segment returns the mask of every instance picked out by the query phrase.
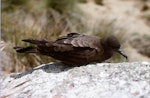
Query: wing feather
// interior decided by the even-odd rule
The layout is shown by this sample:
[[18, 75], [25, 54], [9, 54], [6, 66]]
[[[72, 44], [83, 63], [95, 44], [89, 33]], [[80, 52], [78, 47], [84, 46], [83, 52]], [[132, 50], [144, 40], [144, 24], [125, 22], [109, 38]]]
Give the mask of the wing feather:
[[[86, 47], [86, 48], [91, 48], [97, 50], [97, 51], [104, 51], [101, 49], [101, 46], [100, 46], [100, 38], [99, 37], [95, 37], [95, 36], [82, 35], [82, 34], [78, 34], [78, 33], [72, 33], [67, 35], [67, 36], [64, 36], [60, 38], [55, 41], [56, 46], [59, 46], [60, 47], [61, 45], [63, 45], [63, 47], [59, 48], [59, 49], [57, 48], [58, 52], [59, 50], [62, 51], [63, 50], [63, 51], [65, 51], [65, 49], [63, 49], [63, 47], [65, 48], [66, 45], [69, 49], [66, 49], [66, 52], [67, 50], [72, 50], [73, 48], [72, 47]], [[60, 50], [61, 48], [62, 50]], [[68, 47], [71, 47], [71, 48]], [[60, 45], [60, 46], [59, 45]]]

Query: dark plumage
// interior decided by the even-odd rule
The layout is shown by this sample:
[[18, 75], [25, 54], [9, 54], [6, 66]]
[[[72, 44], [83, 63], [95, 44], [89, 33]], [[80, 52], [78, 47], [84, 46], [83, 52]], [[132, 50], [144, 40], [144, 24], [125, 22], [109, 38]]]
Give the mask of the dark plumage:
[[112, 35], [101, 38], [94, 36], [84, 35], [76, 33], [71, 33], [66, 36], [61, 37], [56, 40], [56, 41], [40, 40], [26, 39], [22, 41], [26, 42], [37, 45], [36, 46], [36, 47], [31, 46], [27, 47], [14, 47], [15, 50], [20, 53], [33, 53], [45, 55], [50, 56], [54, 58], [63, 62], [64, 63], [69, 64], [73, 66], [79, 66], [90, 63], [95, 62], [102, 62], [112, 57], [114, 51], [119, 53], [127, 59], [127, 56], [120, 51], [120, 44], [117, 38]]

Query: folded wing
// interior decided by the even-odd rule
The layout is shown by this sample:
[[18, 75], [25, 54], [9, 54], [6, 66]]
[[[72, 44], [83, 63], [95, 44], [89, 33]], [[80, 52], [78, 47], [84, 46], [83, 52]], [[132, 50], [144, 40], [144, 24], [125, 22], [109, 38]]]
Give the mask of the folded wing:
[[61, 37], [56, 40], [53, 45], [57, 48], [54, 50], [59, 51], [69, 51], [73, 49], [74, 48], [79, 48], [77, 47], [82, 48], [91, 48], [96, 50], [97, 51], [102, 51], [100, 44], [100, 39], [98, 37], [85, 35], [80, 34], [76, 33], [71, 33], [66, 36]]

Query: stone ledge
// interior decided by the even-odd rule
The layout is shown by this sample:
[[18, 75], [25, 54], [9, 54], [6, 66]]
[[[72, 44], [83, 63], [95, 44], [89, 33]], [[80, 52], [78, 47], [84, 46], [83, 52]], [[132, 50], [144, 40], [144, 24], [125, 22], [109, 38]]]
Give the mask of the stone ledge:
[[7, 97], [8, 98], [22, 98], [26, 97], [35, 98], [149, 98], [150, 94], [150, 62], [132, 62], [130, 63], [104, 63], [90, 64], [86, 66], [85, 66], [70, 68], [67, 66], [65, 66], [60, 63], [55, 63], [45, 64], [38, 67], [25, 73], [19, 74], [19, 76], [14, 78], [10, 77], [1, 77], [0, 80], [1, 88], [1, 92], [0, 97], [3, 98]]

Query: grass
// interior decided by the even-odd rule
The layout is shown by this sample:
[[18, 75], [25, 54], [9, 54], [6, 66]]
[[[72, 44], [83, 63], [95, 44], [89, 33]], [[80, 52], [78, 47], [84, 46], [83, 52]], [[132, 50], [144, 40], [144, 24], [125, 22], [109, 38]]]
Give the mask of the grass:
[[82, 3], [87, 3], [88, 0], [77, 0]]
[[62, 14], [68, 14], [72, 13], [72, 10], [73, 12], [75, 8], [75, 4], [77, 3], [77, 0], [63, 0], [63, 2], [62, 2], [59, 0], [46, 0], [46, 3], [47, 7], [51, 8], [57, 11]]
[[[37, 0], [24, 0], [9, 0], [11, 1], [2, 0], [2, 28], [1, 26], [2, 32], [2, 39], [4, 42], [4, 48], [3, 52], [7, 55], [5, 59], [4, 59], [2, 63], [3, 69], [5, 71], [14, 72], [18, 72], [28, 70], [34, 67], [44, 63], [48, 63], [52, 61], [57, 61], [53, 59], [53, 58], [45, 56], [30, 54], [20, 54], [16, 53], [13, 49], [14, 46], [29, 46], [30, 44], [22, 42], [21, 40], [24, 39], [28, 38], [37, 39], [46, 38], [51, 40], [55, 40], [56, 38], [71, 32], [86, 32], [89, 30], [87, 24], [87, 20], [83, 17], [84, 15], [78, 8], [76, 4], [79, 2], [76, 0], [62, 0], [64, 1], [56, 0]], [[93, 34], [101, 37], [107, 34], [117, 33], [116, 34], [117, 36], [123, 40], [122, 35], [118, 35], [121, 34], [116, 32], [118, 29], [114, 25], [115, 20], [111, 22], [106, 21], [107, 19], [102, 20], [104, 21], [99, 22], [99, 25], [94, 28], [92, 32], [94, 32]], [[123, 58], [116, 54], [113, 59], [115, 62]], [[122, 30], [119, 27], [119, 29], [121, 32]]]
[[[6, 59], [10, 59], [11, 64], [10, 62], [9, 64], [5, 62], [7, 60], [3, 60], [3, 70], [9, 71], [10, 72], [14, 72], [18, 71], [27, 70], [43, 63], [47, 63], [52, 61], [56, 61], [53, 58], [45, 56], [30, 54], [20, 54], [16, 53], [13, 49], [14, 46], [29, 46], [29, 44], [21, 41], [23, 39], [29, 38], [36, 39], [46, 38], [51, 40], [55, 40], [58, 37], [66, 34], [70, 32], [75, 31], [79, 32], [82, 28], [81, 27], [79, 31], [78, 28], [83, 26], [79, 18], [79, 13], [82, 13], [80, 12], [73, 12], [73, 10], [68, 7], [76, 7], [74, 1], [70, 0], [66, 0], [62, 2], [58, 1], [60, 0], [54, 0], [56, 1], [51, 0], [51, 4], [49, 0], [41, 0], [39, 1], [43, 3], [38, 3], [34, 0], [27, 0], [26, 2], [11, 0], [14, 2], [10, 2], [2, 1], [3, 6], [4, 5], [12, 5], [10, 6], [4, 6], [2, 10], [2, 33], [2, 39], [5, 43], [4, 47], [5, 47], [4, 51], [7, 55]], [[15, 8], [11, 10], [10, 12], [11, 7], [14, 7]], [[36, 5], [30, 5], [34, 3], [34, 4], [37, 3]], [[57, 6], [56, 9], [53, 5]], [[19, 9], [21, 5], [22, 9]], [[60, 13], [60, 9], [62, 10]], [[69, 1], [69, 3], [66, 2]]]
[[103, 5], [103, 0], [94, 0], [96, 4], [101, 5]]
[[144, 18], [146, 18], [149, 22], [150, 20], [150, 11], [144, 14]]

